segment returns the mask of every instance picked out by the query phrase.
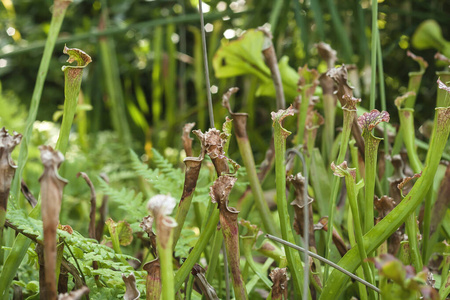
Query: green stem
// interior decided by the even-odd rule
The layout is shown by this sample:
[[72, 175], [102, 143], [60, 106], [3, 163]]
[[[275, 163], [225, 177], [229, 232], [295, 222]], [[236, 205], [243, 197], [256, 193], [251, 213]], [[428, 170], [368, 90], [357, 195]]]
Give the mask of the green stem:
[[441, 274], [441, 286], [439, 290], [439, 296], [442, 300], [446, 299], [450, 292], [450, 286], [449, 282], [450, 278], [449, 268], [450, 264], [450, 255], [444, 255], [443, 260], [443, 266]]
[[325, 157], [328, 163], [332, 161], [331, 154], [331, 150], [333, 143], [335, 134], [335, 126], [336, 104], [336, 100], [334, 95], [330, 94], [323, 94], [324, 117], [325, 121], [324, 127], [323, 146], [323, 157]]
[[419, 245], [418, 247], [417, 238], [417, 229], [416, 216], [415, 212], [412, 212], [408, 217], [406, 220], [405, 225], [406, 232], [408, 236], [409, 246], [411, 257], [412, 263], [418, 273], [423, 267], [422, 260], [420, 256]]
[[186, 167], [185, 172], [185, 180], [184, 184], [183, 193], [177, 210], [175, 219], [177, 223], [177, 227], [174, 228], [173, 233], [173, 249], [176, 245], [181, 233], [181, 231], [185, 222], [187, 214], [190, 208], [199, 175], [202, 162], [203, 159], [195, 158], [191, 157], [187, 157], [184, 161]]
[[[283, 128], [281, 124], [282, 120], [288, 114], [284, 111], [280, 110], [282, 116], [274, 117], [275, 113], [273, 113], [273, 118], [275, 150], [276, 189], [278, 210], [280, 220], [281, 232], [283, 239], [292, 243], [295, 243], [286, 201], [286, 168], [285, 164], [286, 146], [286, 138], [290, 133]], [[303, 281], [302, 263], [298, 252], [290, 248], [285, 248], [289, 268], [293, 281], [295, 291], [297, 295], [302, 295]], [[308, 299], [312, 296], [308, 293]]]
[[307, 85], [303, 87], [302, 88], [302, 96], [299, 111], [297, 130], [298, 130], [296, 140], [297, 138], [297, 144], [303, 144], [304, 140], [304, 136], [306, 119], [309, 103], [309, 99], [307, 99], [306, 94], [306, 90], [310, 87]]
[[406, 147], [409, 161], [412, 168], [415, 173], [419, 173], [423, 169], [423, 165], [418, 156], [415, 145], [415, 140], [414, 117], [413, 119], [414, 113], [414, 109], [401, 108], [403, 109], [399, 109], [399, 113], [401, 128], [403, 135], [403, 139], [405, 147]]
[[[340, 181], [338, 177], [333, 177], [331, 200], [329, 204], [329, 208], [328, 212], [329, 214], [328, 229], [326, 238], [325, 253], [325, 258], [328, 259], [331, 252], [332, 238], [333, 229], [334, 225], [333, 221], [334, 219], [334, 213], [336, 209], [336, 203], [339, 191]], [[350, 140], [351, 128], [355, 114], [356, 114], [356, 110], [350, 110], [342, 107], [344, 115], [343, 127], [340, 144], [339, 153], [337, 161], [337, 165], [343, 162], [345, 158], [349, 141]], [[325, 264], [324, 280], [322, 281], [326, 282], [328, 275], [329, 266]]]
[[[355, 238], [356, 238], [359, 255], [362, 262], [362, 266], [365, 278], [368, 282], [373, 284], [374, 280], [369, 266], [367, 260], [367, 254], [365, 250], [362, 230], [360, 216], [358, 208], [357, 199], [356, 187], [354, 179], [350, 174], [345, 175], [345, 179], [347, 190], [347, 194], [349, 202], [351, 208], [354, 221]], [[375, 291], [371, 289], [369, 295], [370, 299], [376, 299]], [[366, 147], [367, 150], [367, 144]]]
[[256, 263], [254, 262], [251, 249], [254, 242], [254, 237], [243, 237], [241, 238], [243, 245], [243, 247], [242, 247], [245, 259], [248, 264], [253, 271], [263, 282], [268, 288], [272, 288], [272, 282], [268, 279], [267, 275], [263, 274], [256, 265]]
[[374, 207], [373, 207], [375, 184], [377, 173], [377, 157], [378, 147], [381, 140], [375, 137], [371, 133], [364, 130], [363, 135], [365, 142], [365, 200], [364, 229], [364, 233], [367, 233], [374, 225]]
[[254, 159], [253, 154], [250, 143], [248, 137], [244, 137], [240, 136], [236, 133], [237, 142], [242, 159], [247, 172], [248, 178], [255, 202], [256, 207], [263, 223], [264, 228], [266, 232], [274, 235], [278, 234], [277, 226], [276, 226], [264, 196], [261, 184], [258, 178]]
[[181, 287], [191, 270], [194, 265], [199, 259], [201, 254], [206, 247], [211, 237], [216, 230], [217, 225], [219, 221], [219, 210], [215, 208], [204, 230], [201, 234], [198, 240], [193, 249], [189, 255], [186, 260], [180, 268], [175, 275], [174, 279], [174, 283], [175, 291], [178, 291]]
[[222, 232], [218, 229], [215, 233], [212, 247], [211, 252], [211, 258], [209, 262], [208, 267], [206, 274], [206, 277], [208, 282], [212, 282], [212, 281], [214, 277], [216, 268], [219, 262], [219, 257], [220, 251], [222, 247], [223, 241], [223, 236]]
[[[353, 249], [357, 243], [356, 240], [354, 230], [354, 225], [353, 227], [354, 222], [351, 208], [349, 208], [348, 215], [347, 223], [348, 225], [348, 232], [350, 244]], [[367, 300], [367, 289], [365, 285], [361, 283], [358, 282], [358, 286], [359, 294], [361, 300]], [[358, 268], [356, 271], [356, 275], [361, 278], [363, 278], [363, 272], [362, 268]]]
[[161, 269], [160, 270], [161, 273], [162, 291], [161, 295], [162, 299], [166, 299], [171, 300], [175, 299], [174, 280], [173, 271], [172, 254], [173, 234], [173, 230], [170, 230], [166, 245], [162, 245], [159, 238], [157, 238], [157, 246], [159, 257]]
[[[254, 275], [248, 282], [246, 285], [246, 289], [248, 294], [250, 294], [257, 283], [260, 279], [259, 275]], [[270, 258], [268, 258], [265, 262], [261, 269], [261, 271], [263, 274], [267, 274], [269, 269], [274, 261], [274, 259]], [[271, 285], [272, 287], [272, 283], [270, 283]]]

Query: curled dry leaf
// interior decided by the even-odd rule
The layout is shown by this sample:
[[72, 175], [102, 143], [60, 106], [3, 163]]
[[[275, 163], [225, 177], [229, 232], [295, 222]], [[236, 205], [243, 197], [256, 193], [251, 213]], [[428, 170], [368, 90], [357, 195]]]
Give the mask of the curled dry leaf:
[[207, 280], [205, 276], [205, 271], [200, 265], [196, 263], [193, 267], [191, 273], [194, 277], [194, 279], [196, 283], [200, 288], [201, 289], [203, 294], [207, 300], [217, 300], [219, 299], [216, 292], [214, 288]]
[[228, 162], [230, 162], [234, 165], [236, 170], [239, 165], [232, 160], [225, 156], [224, 146], [226, 145], [227, 141], [226, 137], [218, 130], [214, 128], [210, 128], [207, 132], [203, 133], [199, 130], [194, 130], [193, 133], [197, 135], [200, 140], [202, 145], [202, 149], [205, 149], [206, 154], [210, 157], [215, 167], [217, 175], [220, 176], [224, 173], [226, 174], [229, 173], [229, 169]]
[[[361, 100], [353, 97], [353, 88], [349, 86], [348, 81], [348, 75], [346, 66], [344, 64], [338, 68], [330, 69], [326, 74], [335, 81], [338, 87], [335, 93], [339, 101], [344, 112], [344, 121], [348, 120], [344, 126], [349, 126], [348, 123], [352, 123], [351, 128], [352, 134], [356, 141], [358, 149], [363, 158], [365, 154], [365, 145], [364, 140], [361, 135], [361, 130], [357, 124], [356, 107], [357, 103], [361, 101]], [[346, 113], [351, 112], [351, 114], [345, 117]]]
[[371, 132], [379, 123], [384, 122], [389, 122], [390, 117], [388, 112], [384, 111], [380, 112], [376, 109], [371, 110], [373, 111], [367, 112], [365, 113], [358, 118], [358, 123], [361, 128], [366, 131]]
[[69, 48], [66, 46], [64, 46], [63, 53], [69, 55], [69, 57], [66, 61], [70, 63], [76, 62], [76, 66], [63, 66], [63, 72], [66, 68], [75, 67], [84, 67], [91, 63], [92, 61], [91, 57], [85, 52], [79, 49], [75, 48]]
[[22, 193], [29, 203], [33, 208], [36, 206], [37, 202], [37, 200], [32, 193], [28, 187], [25, 181], [22, 178], [21, 183], [21, 191]]
[[294, 189], [294, 200], [289, 204], [294, 206], [295, 217], [294, 224], [294, 229], [299, 235], [303, 236], [305, 215], [304, 214], [304, 210], [305, 200], [308, 205], [308, 213], [309, 225], [309, 243], [310, 247], [315, 247], [314, 228], [313, 218], [312, 203], [315, 200], [308, 195], [306, 200], [304, 199], [305, 179], [300, 172], [295, 175], [291, 175], [287, 177], [287, 181], [293, 185]]
[[403, 159], [402, 159], [401, 155], [397, 154], [390, 158], [391, 164], [393, 165], [394, 171], [392, 176], [388, 178], [389, 184], [389, 194], [394, 200], [397, 205], [402, 199], [402, 195], [400, 191], [397, 186], [398, 186], [398, 184], [402, 182], [402, 181], [405, 176], [403, 171], [404, 167]]
[[416, 93], [414, 91], [410, 91], [396, 98], [394, 102], [397, 107], [399, 110], [403, 108], [405, 102], [408, 98], [416, 95]]
[[316, 110], [312, 110], [308, 112], [305, 124], [306, 129], [308, 130], [317, 132], [317, 130], [320, 126], [324, 124], [324, 119], [322, 115]]
[[302, 67], [298, 67], [298, 73], [300, 77], [298, 83], [297, 82], [299, 92], [301, 92], [305, 89], [305, 95], [307, 99], [310, 99], [313, 95], [318, 84], [319, 84], [318, 77], [319, 79], [319, 74], [317, 70], [315, 69], [309, 69], [306, 64]]
[[284, 128], [283, 129], [282, 123], [284, 119], [288, 116], [293, 116], [294, 114], [294, 110], [291, 104], [287, 109], [281, 109], [276, 112], [271, 112], [271, 117], [273, 121], [273, 127], [275, 127], [277, 123], [281, 128], [281, 133], [284, 139], [285, 139], [292, 133]]
[[82, 299], [83, 296], [88, 294], [90, 290], [89, 289], [87, 286], [84, 286], [79, 289], [72, 291], [69, 293], [62, 294], [58, 295], [58, 300], [77, 300]]
[[439, 52], [437, 52], [434, 57], [437, 60], [442, 61], [448, 64], [450, 64], [450, 58], [447, 57]]
[[136, 300], [140, 298], [140, 293], [136, 285], [136, 279], [134, 273], [130, 273], [129, 277], [124, 274], [122, 274], [122, 278], [124, 282], [126, 287], [126, 291], [124, 295], [124, 300]]
[[287, 272], [286, 268], [276, 268], [271, 271], [269, 275], [273, 283], [272, 292], [272, 299], [288, 299], [288, 283]]
[[327, 62], [328, 69], [330, 69], [334, 68], [335, 63], [337, 60], [337, 53], [334, 49], [333, 50], [329, 44], [322, 42], [320, 42], [315, 45], [321, 58]]
[[419, 172], [421, 173], [415, 174], [411, 177], [405, 177], [397, 186], [401, 193], [404, 198], [409, 192], [412, 188], [412, 185], [408, 187], [407, 186], [410, 182], [413, 179], [421, 177], [422, 173], [423, 172]]
[[338, 165], [336, 166], [334, 162], [331, 163], [331, 168], [333, 172], [334, 175], [340, 177], [344, 177], [348, 175], [353, 177], [354, 180], [356, 180], [356, 169], [354, 168], [349, 168], [347, 162], [345, 161]]
[[347, 69], [345, 65], [342, 65], [341, 67], [330, 69], [326, 74], [335, 81], [338, 86], [338, 90], [334, 93], [338, 96], [337, 97], [340, 102], [342, 107], [344, 107], [345, 103], [343, 96], [346, 95], [353, 96], [353, 88], [349, 86], [348, 81], [348, 74]]
[[[335, 228], [333, 228], [332, 238], [333, 242], [338, 250], [338, 251], [342, 257], [346, 254], [348, 250], [343, 239], [339, 234]], [[322, 217], [317, 224], [314, 225], [314, 230], [323, 230], [328, 231], [328, 217]]]
[[64, 186], [67, 184], [67, 181], [59, 176], [58, 171], [61, 164], [64, 160], [64, 156], [59, 151], [55, 151], [51, 146], [40, 146], [39, 149], [41, 152], [41, 159], [44, 166], [44, 171], [42, 175], [39, 179], [41, 186], [41, 206], [44, 235], [44, 248], [45, 270], [45, 282], [47, 289], [46, 299], [54, 299], [57, 297], [56, 281], [56, 257], [57, 253], [56, 244], [56, 232], [59, 221], [59, 217]]
[[438, 85], [438, 88], [446, 91], [450, 93], [450, 87], [448, 86], [440, 80], [440, 79], [439, 77], [437, 81]]
[[[4, 210], [6, 213], [7, 207], [7, 203], [9, 195], [11, 183], [15, 173], [16, 166], [11, 158], [11, 154], [14, 149], [21, 141], [22, 135], [15, 132], [11, 135], [8, 134], [8, 130], [4, 127], [0, 131], [0, 210]], [[0, 226], [4, 226], [1, 223]]]
[[185, 151], [186, 155], [186, 157], [192, 157], [192, 143], [193, 139], [190, 137], [190, 133], [193, 128], [195, 125], [195, 123], [186, 123], [183, 128], [182, 140], [183, 142], [183, 147]]
[[361, 100], [360, 98], [356, 98], [352, 96], [346, 94], [342, 97], [345, 104], [344, 105], [342, 108], [343, 110], [356, 111], [357, 108], [356, 107], [359, 102], [361, 102]]
[[428, 65], [427, 61], [426, 61], [420, 56], [418, 56], [414, 54], [410, 51], [408, 49], [407, 53], [407, 57], [408, 56], [417, 62], [420, 66], [420, 72], [424, 72]]
[[385, 195], [380, 198], [379, 199], [376, 195], [375, 197], [374, 204], [375, 208], [378, 212], [379, 218], [383, 218], [395, 208], [396, 204], [393, 198]]
[[189, 210], [196, 187], [203, 159], [203, 157], [187, 157], [184, 159], [185, 169], [185, 179], [183, 188], [183, 192], [177, 210], [175, 219], [177, 223], [177, 227], [174, 229], [173, 240], [173, 247], [175, 247], [178, 240], [187, 215]]
[[228, 211], [232, 213], [237, 213], [235, 209], [231, 207], [228, 207], [228, 197], [237, 179], [238, 178], [226, 175], [225, 175], [217, 178], [213, 185], [210, 188], [210, 194], [213, 203], [218, 203], [219, 210]]
[[237, 138], [248, 139], [246, 128], [247, 123], [248, 115], [247, 113], [237, 113], [233, 112], [230, 106], [229, 100], [232, 95], [236, 93], [239, 89], [236, 87], [231, 87], [227, 92], [223, 94], [222, 99], [222, 106], [226, 108], [229, 112], [232, 118], [234, 129], [235, 135], [236, 133]]

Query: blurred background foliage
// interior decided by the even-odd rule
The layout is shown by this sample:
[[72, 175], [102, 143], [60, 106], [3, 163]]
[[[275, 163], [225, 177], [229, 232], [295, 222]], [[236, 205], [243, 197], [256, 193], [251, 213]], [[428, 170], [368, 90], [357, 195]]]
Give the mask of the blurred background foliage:
[[[64, 44], [85, 50], [93, 58], [93, 62], [85, 72], [74, 130], [77, 141], [75, 151], [106, 153], [104, 149], [112, 141], [143, 155], [144, 160], [151, 156], [151, 147], [157, 148], [173, 161], [179, 162], [181, 143], [181, 128], [187, 122], [195, 122], [200, 130], [209, 128], [201, 50], [200, 26], [197, 0], [157, 1], [127, 0], [105, 0], [87, 1], [75, 0], [68, 9], [54, 53], [45, 85], [37, 120], [58, 122], [63, 102], [64, 77], [61, 68], [67, 58], [62, 52]], [[303, 1], [275, 0], [239, 0], [233, 1], [205, 0], [204, 7], [216, 127], [220, 128], [227, 113], [221, 106], [221, 95], [232, 86], [240, 86], [240, 92], [231, 101], [235, 111], [244, 111], [250, 114], [248, 129], [257, 164], [261, 161], [269, 141], [271, 129], [270, 112], [276, 109], [275, 98], [266, 96], [256, 97], [257, 80], [253, 74], [218, 80], [212, 69], [212, 60], [223, 39], [235, 39], [249, 29], [264, 26], [270, 28], [278, 58], [289, 57], [289, 64], [294, 70], [306, 64], [323, 72], [327, 66], [320, 60], [314, 44], [324, 40], [338, 51], [338, 64], [356, 64], [358, 71], [357, 76], [349, 79], [358, 90], [354, 93], [362, 99], [362, 106], [368, 108], [370, 79], [371, 3], [367, 0], [336, 1], [332, 0]], [[18, 132], [22, 131], [49, 25], [53, 0], [0, 0], [0, 80], [1, 86], [0, 109], [0, 123]], [[444, 67], [434, 65], [435, 49], [417, 50], [411, 44], [411, 37], [421, 22], [430, 19], [436, 20], [442, 29], [442, 36], [450, 40], [450, 2], [442, 0], [424, 0], [390, 1], [379, 1], [378, 19], [383, 57], [388, 111], [394, 111], [393, 99], [405, 92], [408, 84], [408, 72], [418, 70], [418, 64], [405, 55], [408, 49], [423, 57], [430, 63], [423, 80], [415, 109], [419, 124], [433, 117], [436, 88], [436, 71]], [[236, 144], [231, 144], [231, 157], [238, 159]], [[113, 130], [115, 137], [101, 137], [105, 130]], [[287, 97], [287, 104], [292, 103], [294, 99]], [[397, 123], [394, 112], [392, 123]]]

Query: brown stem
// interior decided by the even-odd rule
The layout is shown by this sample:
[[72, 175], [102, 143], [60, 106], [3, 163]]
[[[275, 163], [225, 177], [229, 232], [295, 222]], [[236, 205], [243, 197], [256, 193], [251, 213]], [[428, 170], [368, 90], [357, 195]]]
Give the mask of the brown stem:
[[44, 293], [42, 294], [45, 299], [57, 299], [56, 273], [57, 259], [57, 242], [56, 238], [57, 234], [57, 227], [59, 223], [59, 217], [61, 205], [63, 189], [67, 182], [66, 180], [60, 177], [57, 171], [64, 159], [63, 155], [58, 151], [53, 150], [51, 146], [40, 146], [41, 158], [45, 168], [43, 173], [39, 180], [41, 184], [41, 195], [42, 199], [41, 206], [43, 224], [44, 238], [45, 281], [46, 288]]
[[260, 27], [259, 30], [263, 32], [266, 36], [265, 40], [265, 44], [262, 51], [266, 64], [270, 68], [272, 80], [275, 88], [276, 94], [276, 102], [277, 110], [281, 109], [285, 109], [286, 105], [282, 81], [278, 65], [275, 50], [272, 41], [272, 36], [270, 32], [264, 28]]
[[21, 181], [21, 191], [24, 196], [33, 208], [37, 205], [37, 200], [29, 189], [27, 185], [23, 179]]
[[90, 214], [89, 233], [89, 237], [93, 239], [97, 238], [96, 237], [95, 225], [96, 207], [96, 195], [95, 188], [92, 182], [86, 173], [82, 172], [78, 172], [77, 177], [78, 177], [82, 176], [84, 178], [90, 189], [91, 194], [90, 201]]
[[[104, 195], [102, 199], [102, 203], [100, 208], [99, 211], [100, 216], [96, 226], [96, 230], [95, 237], [99, 243], [101, 241], [103, 234], [104, 227], [106, 220], [107, 211], [108, 197], [107, 195]], [[109, 184], [109, 180], [108, 176], [104, 173], [103, 173], [99, 176], [108, 184]]]

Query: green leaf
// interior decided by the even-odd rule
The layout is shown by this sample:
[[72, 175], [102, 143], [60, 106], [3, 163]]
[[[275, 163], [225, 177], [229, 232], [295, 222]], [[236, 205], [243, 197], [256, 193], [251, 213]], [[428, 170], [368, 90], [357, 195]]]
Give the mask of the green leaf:
[[117, 234], [119, 238], [119, 242], [121, 246], [125, 246], [130, 245], [133, 239], [132, 231], [131, 227], [127, 222], [123, 221], [119, 221], [117, 224], [116, 229]]
[[270, 76], [270, 70], [264, 63], [261, 52], [262, 52], [265, 38], [263, 32], [252, 29], [248, 31], [238, 39], [233, 41], [223, 40], [221, 46], [213, 58], [213, 67], [217, 78], [224, 78], [233, 77], [246, 74], [253, 74], [265, 82]]

